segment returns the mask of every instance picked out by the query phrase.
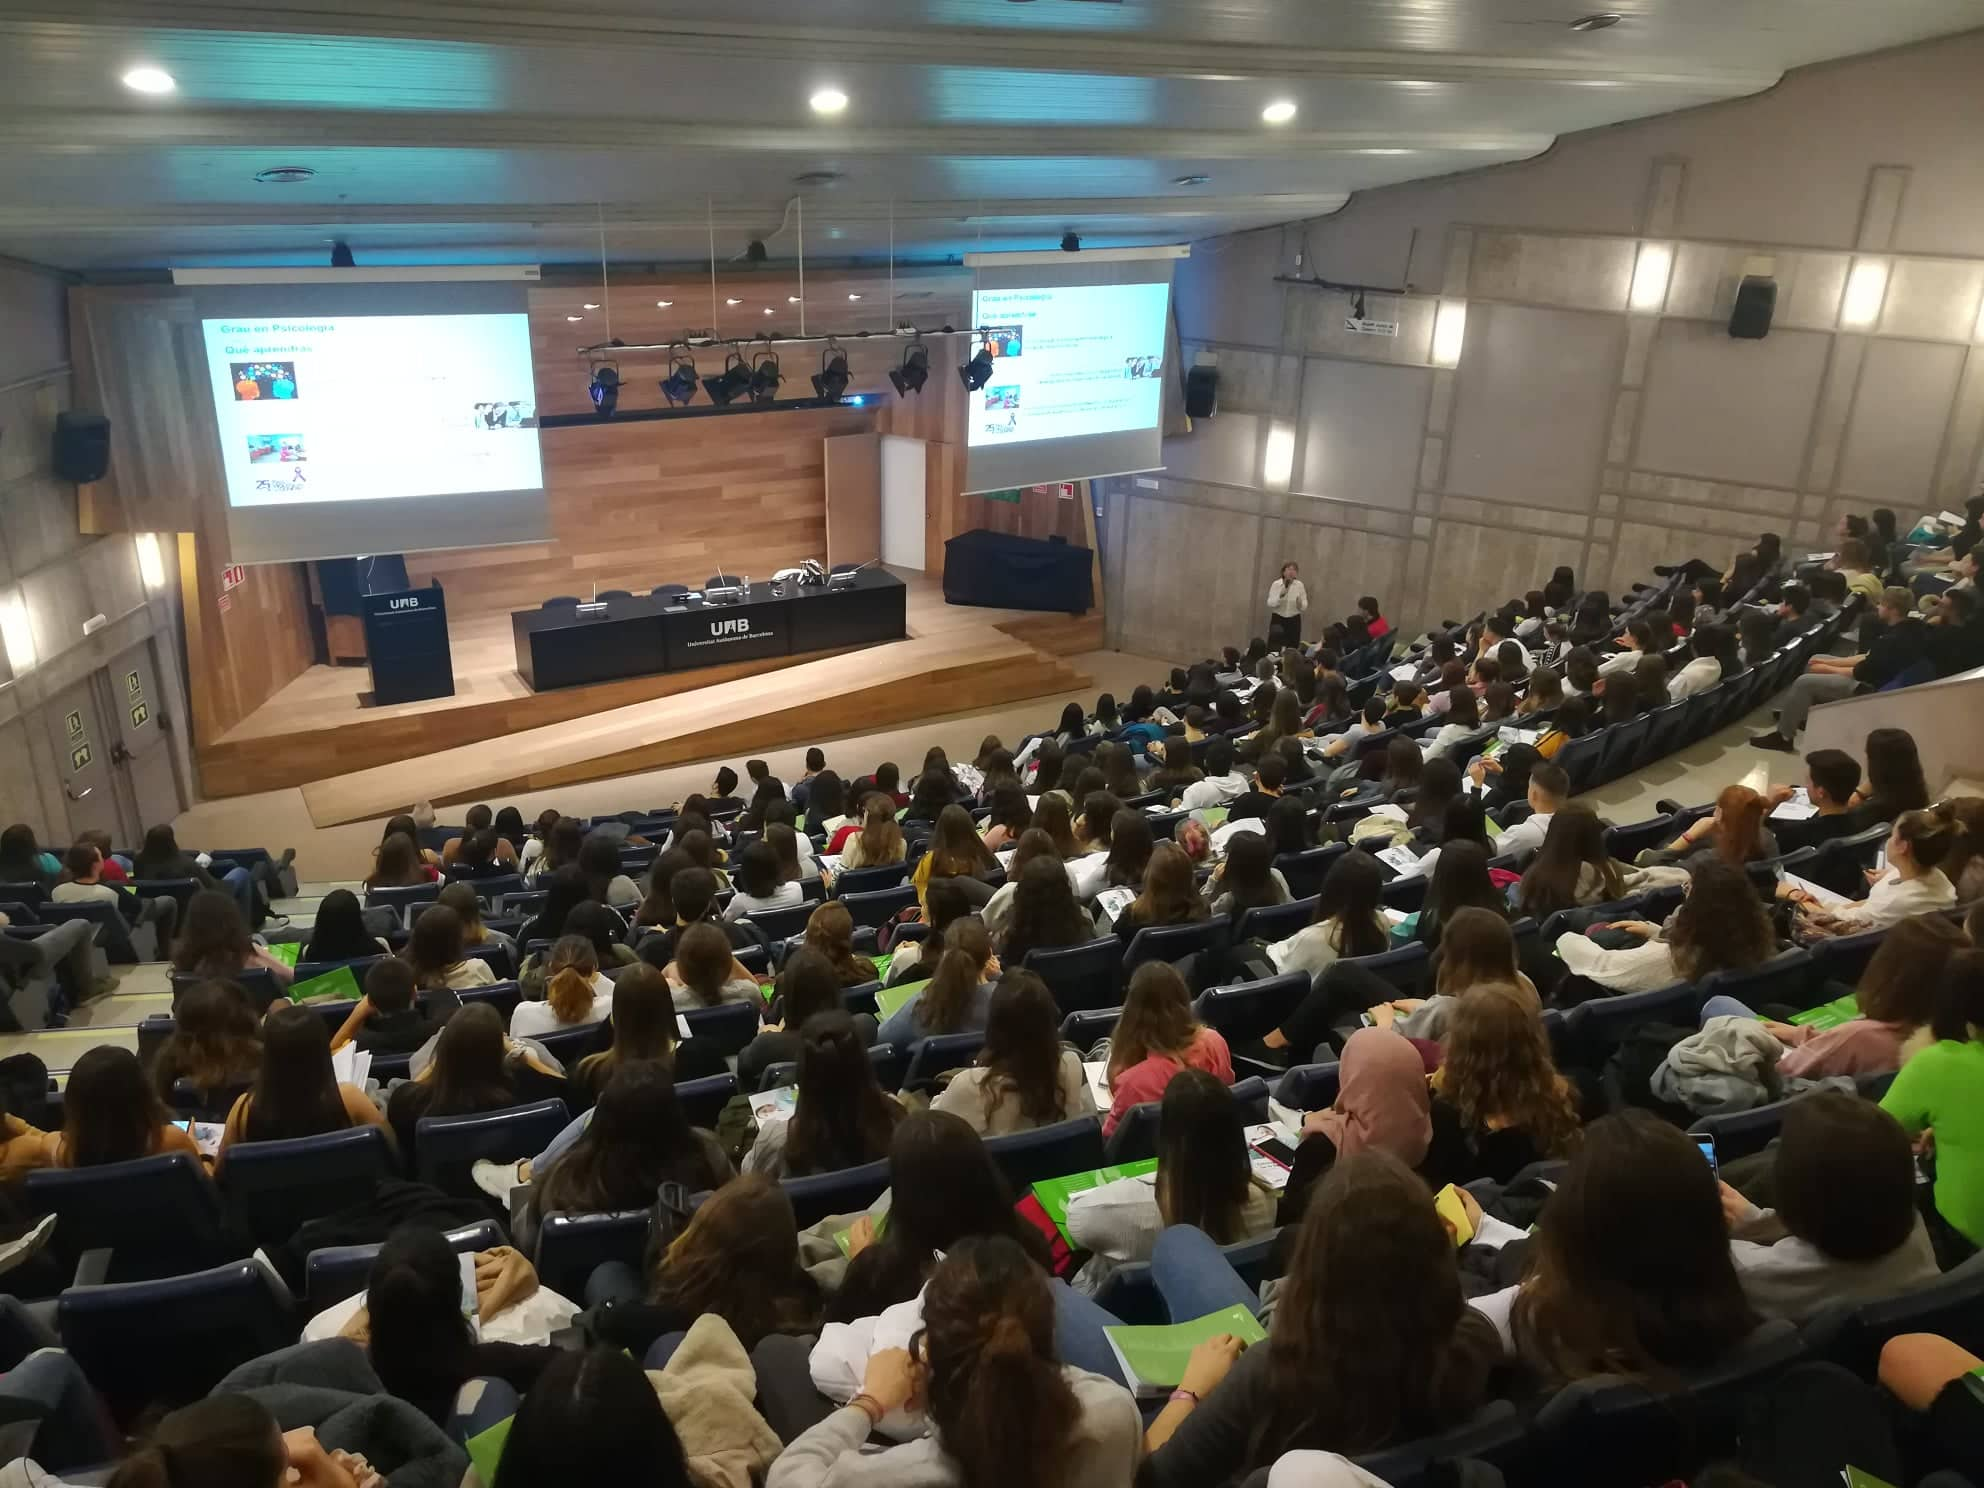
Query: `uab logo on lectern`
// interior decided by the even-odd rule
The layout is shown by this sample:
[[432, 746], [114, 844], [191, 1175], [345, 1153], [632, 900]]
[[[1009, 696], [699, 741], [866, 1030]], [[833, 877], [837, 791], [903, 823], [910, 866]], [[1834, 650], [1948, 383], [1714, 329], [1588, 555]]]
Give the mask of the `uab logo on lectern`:
[[709, 625], [709, 633], [714, 638], [720, 638], [748, 635], [750, 628], [749, 617], [736, 617], [722, 620], [712, 620]]

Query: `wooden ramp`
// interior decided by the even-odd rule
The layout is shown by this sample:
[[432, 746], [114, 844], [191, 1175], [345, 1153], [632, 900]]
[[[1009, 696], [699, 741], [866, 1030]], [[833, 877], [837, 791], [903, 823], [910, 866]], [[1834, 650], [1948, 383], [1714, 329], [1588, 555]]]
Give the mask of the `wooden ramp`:
[[556, 787], [719, 757], [737, 757], [1052, 694], [1079, 695], [1091, 680], [1067, 662], [990, 626], [963, 629], [822, 658], [784, 668], [368, 768], [303, 785], [304, 801], [318, 827], [388, 816], [421, 799], [443, 804]]

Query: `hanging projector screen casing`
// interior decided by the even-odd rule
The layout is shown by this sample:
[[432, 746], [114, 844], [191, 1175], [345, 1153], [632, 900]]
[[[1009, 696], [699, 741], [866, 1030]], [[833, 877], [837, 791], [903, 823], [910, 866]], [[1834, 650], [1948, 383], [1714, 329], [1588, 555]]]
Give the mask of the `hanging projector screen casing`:
[[[1163, 388], [1173, 369], [1162, 364], [1169, 321], [1168, 297], [1174, 257], [1109, 259], [1080, 252], [1049, 263], [982, 264], [973, 299], [975, 327], [1001, 324], [996, 308], [979, 311], [984, 298], [1002, 291], [1046, 291], [1103, 286], [1163, 286], [1153, 321], [1134, 344], [1154, 356], [1154, 370], [1136, 379], [1121, 378], [1125, 390], [1147, 393], [1135, 427], [1003, 443], [984, 442], [984, 423], [1000, 411], [988, 406], [1001, 384], [998, 364], [985, 388], [968, 394], [968, 449], [965, 491], [971, 493], [1161, 469]], [[966, 343], [966, 358], [977, 350], [977, 337]], [[1023, 420], [1027, 410], [1021, 405], [1016, 416]], [[1026, 356], [1023, 333], [1020, 357]]]

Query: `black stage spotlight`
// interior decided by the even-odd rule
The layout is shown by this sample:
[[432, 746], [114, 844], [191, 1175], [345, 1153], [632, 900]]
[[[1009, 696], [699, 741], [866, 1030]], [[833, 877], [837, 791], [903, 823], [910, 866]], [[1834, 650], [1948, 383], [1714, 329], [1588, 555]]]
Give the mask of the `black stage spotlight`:
[[751, 386], [751, 374], [738, 350], [734, 347], [729, 351], [722, 374], [702, 379], [702, 386], [713, 404], [720, 407], [729, 405], [734, 399], [745, 394]]
[[912, 392], [921, 393], [928, 376], [928, 350], [920, 340], [914, 342], [906, 349], [900, 368], [889, 371], [888, 378], [900, 396], [906, 396]]
[[754, 354], [750, 372], [750, 395], [753, 402], [759, 404], [769, 404], [774, 402], [782, 379], [779, 358], [775, 350], [768, 346]]
[[850, 378], [846, 353], [831, 337], [823, 353], [821, 371], [811, 378], [817, 397], [837, 400], [845, 394]]
[[753, 239], [748, 242], [744, 256], [746, 263], [761, 264], [769, 260], [766, 246], [762, 240]]
[[1081, 245], [1081, 241], [1078, 235], [1072, 231], [1066, 231], [1063, 236], [1060, 243], [1061, 250], [1065, 252], [1079, 252]]
[[958, 370], [967, 391], [975, 391], [983, 388], [993, 374], [994, 360], [988, 348], [981, 344], [972, 358]]
[[686, 405], [694, 398], [698, 383], [695, 363], [686, 346], [678, 343], [679, 350], [671, 348], [671, 372], [658, 385], [668, 403], [672, 406]]
[[353, 253], [348, 244], [341, 239], [333, 242], [330, 260], [330, 266], [334, 268], [352, 268], [356, 266]]
[[616, 411], [621, 382], [619, 371], [613, 364], [605, 364], [594, 369], [589, 386], [589, 394], [598, 416], [603, 419], [611, 417]]

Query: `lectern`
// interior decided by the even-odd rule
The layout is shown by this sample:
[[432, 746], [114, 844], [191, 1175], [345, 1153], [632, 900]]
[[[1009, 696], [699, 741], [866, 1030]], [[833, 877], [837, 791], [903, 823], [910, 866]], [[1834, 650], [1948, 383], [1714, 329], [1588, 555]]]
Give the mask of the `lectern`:
[[388, 704], [454, 695], [455, 688], [443, 590], [437, 582], [429, 587], [370, 594], [361, 597], [374, 704]]

